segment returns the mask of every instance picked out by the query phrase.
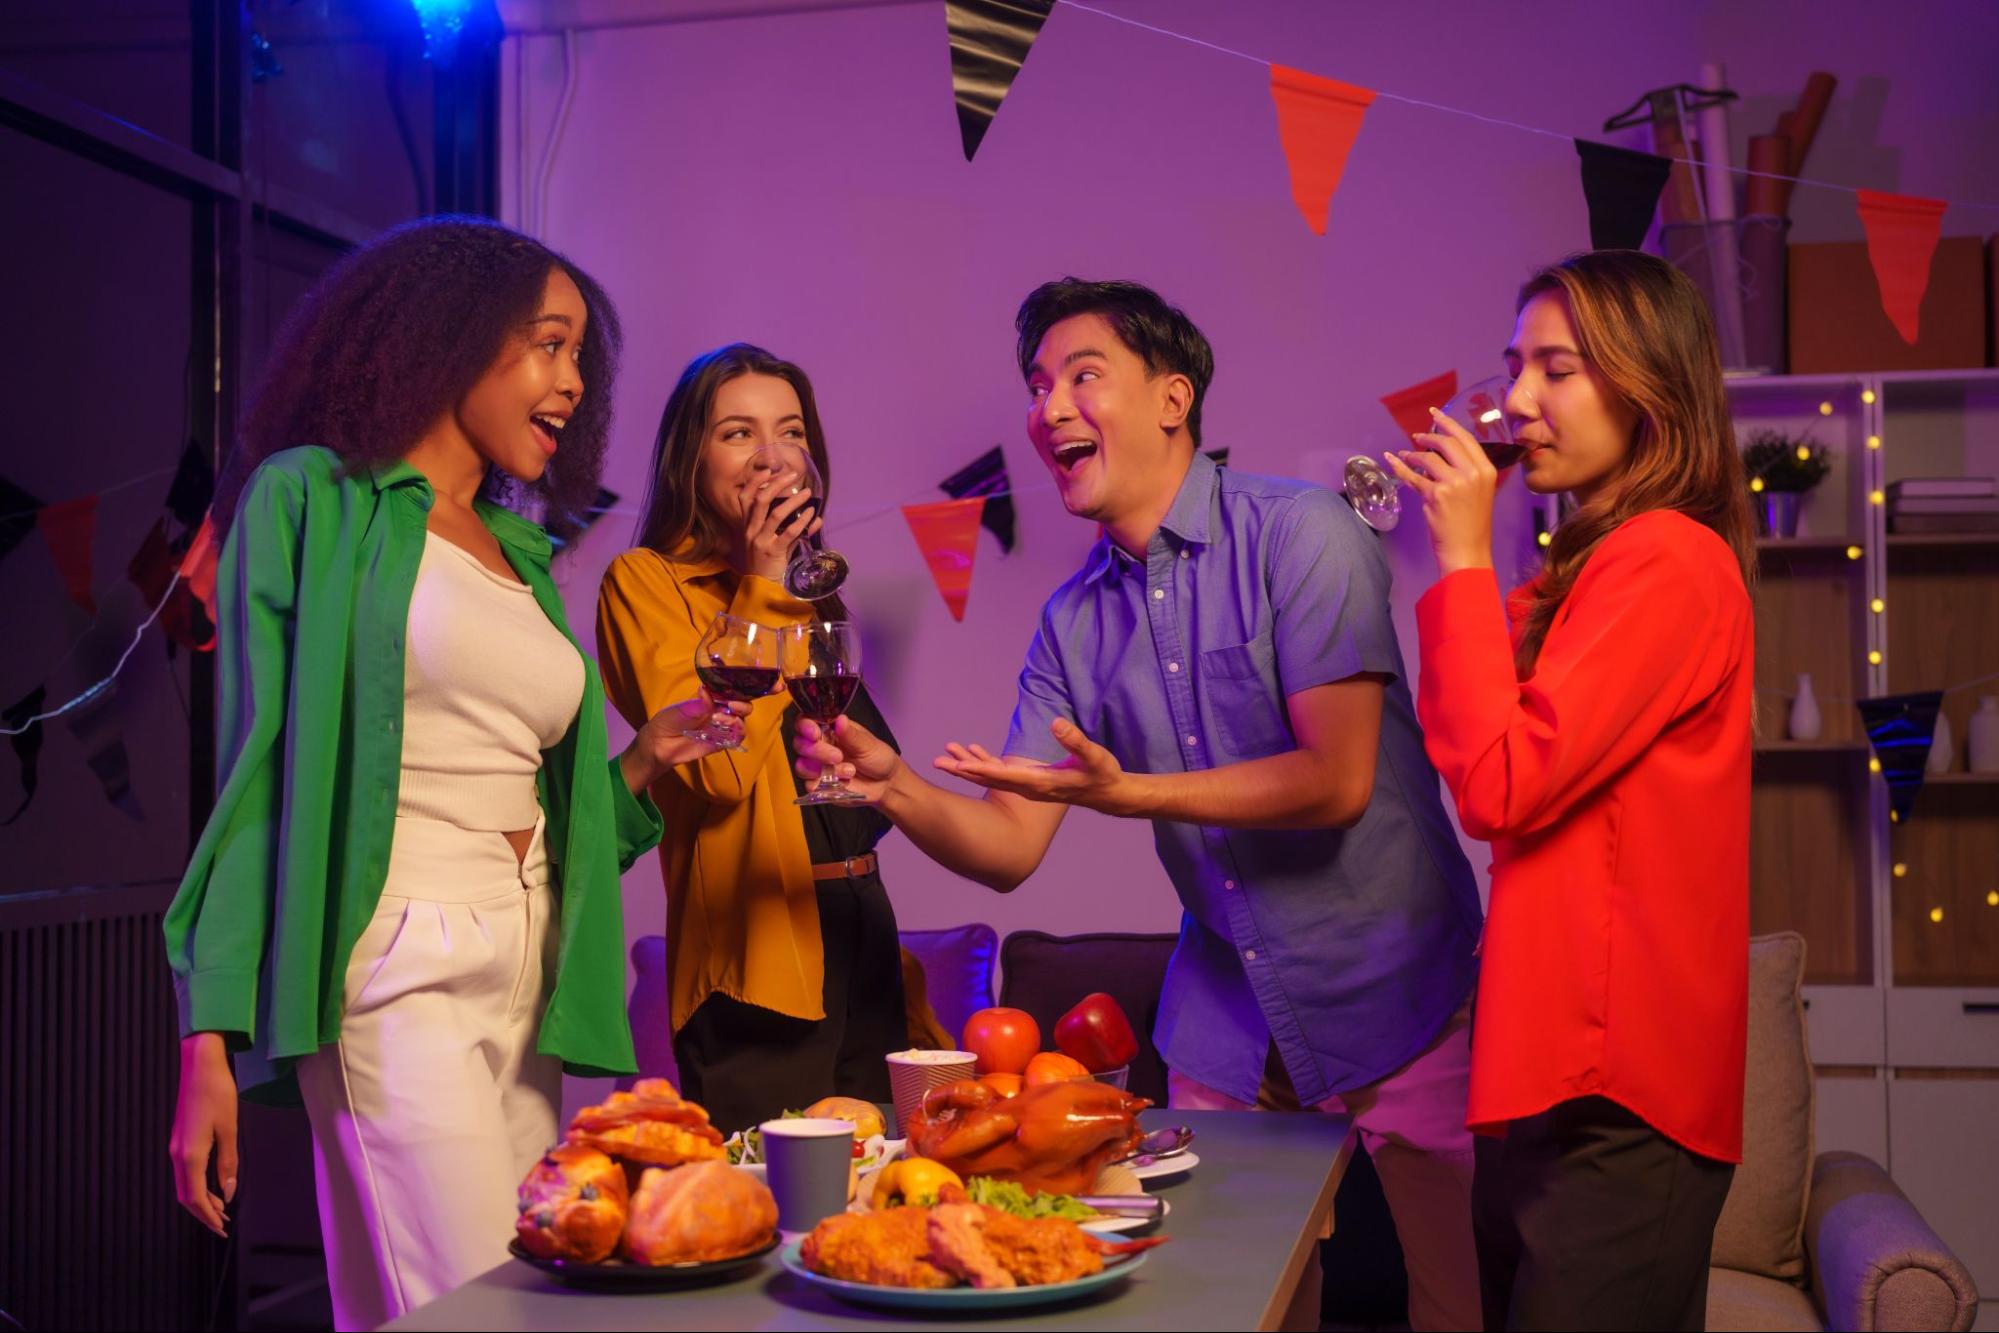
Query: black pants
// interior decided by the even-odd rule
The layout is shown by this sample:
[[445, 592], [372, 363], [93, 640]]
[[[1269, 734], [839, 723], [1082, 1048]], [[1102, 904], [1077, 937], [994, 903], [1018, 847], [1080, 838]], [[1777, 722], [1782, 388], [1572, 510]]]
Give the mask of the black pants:
[[1602, 1097], [1584, 1097], [1560, 1103], [1543, 1114], [1511, 1122], [1506, 1138], [1477, 1137], [1472, 1207], [1485, 1327], [1490, 1330], [1703, 1330], [1712, 1238], [1733, 1174], [1733, 1166], [1688, 1151], [1625, 1108]]
[[788, 1016], [717, 993], [706, 998], [673, 1040], [683, 1095], [705, 1107], [717, 1128], [728, 1134], [836, 1094], [884, 1103], [892, 1100], [884, 1056], [909, 1046], [897, 930], [892, 908], [878, 875], [819, 883], [817, 897], [825, 966], [823, 997], [826, 1018], [817, 1022]]

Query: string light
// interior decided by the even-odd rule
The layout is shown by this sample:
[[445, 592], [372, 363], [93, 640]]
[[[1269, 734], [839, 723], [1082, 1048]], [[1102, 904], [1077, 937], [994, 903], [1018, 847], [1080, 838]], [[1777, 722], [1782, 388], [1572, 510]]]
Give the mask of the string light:
[[1544, 531], [1537, 534], [1537, 541], [1538, 545], [1544, 548], [1550, 547], [1552, 542], [1552, 534]]
[[1834, 408], [1833, 404], [1829, 401], [1822, 401], [1819, 407], [1819, 413], [1823, 416], [1828, 416], [1832, 415]]
[[1890, 822], [1899, 824], [1900, 819], [1900, 815], [1898, 810], [1891, 809], [1889, 814]]
[[1765, 483], [1761, 477], [1752, 477], [1749, 483], [1749, 487], [1753, 493], [1760, 493], [1764, 491], [1765, 487]]
[[1868, 661], [1870, 665], [1879, 666], [1883, 659], [1882, 653], [1878, 650], [1870, 650], [1868, 654]]
[[1993, 890], [1987, 892], [1986, 899], [1987, 905], [1993, 907], [1999, 907], [1999, 890]]
[[1933, 906], [1928, 913], [1930, 921], [1934, 924], [1941, 923], [1944, 918], [1944, 909], [1940, 906]]
[[1801, 444], [1797, 447], [1796, 456], [1799, 461], [1810, 461], [1811, 457], [1811, 450], [1809, 446]]
[[1877, 450], [1881, 448], [1881, 438], [1877, 435], [1871, 435], [1867, 437], [1866, 444], [1869, 449], [1873, 450]]
[[1869, 492], [1869, 499], [1870, 503], [1876, 506], [1882, 506], [1885, 502], [1885, 493], [1879, 489]]
[[1878, 757], [1870, 757], [1868, 764], [1870, 773], [1879, 774], [1882, 770], [1882, 766]]
[[1877, 597], [1871, 600], [1870, 605], [1870, 610], [1876, 614], [1882, 614], [1885, 610], [1885, 600], [1881, 598]]
[[1861, 400], [1864, 404], [1871, 405], [1876, 401], [1877, 395], [1872, 389], [1866, 389], [1862, 391]]
[[1846, 551], [1849, 560], [1857, 561], [1861, 559], [1864, 553], [1862, 547], [1858, 545], [1849, 545]]
[[1894, 877], [1899, 878], [1906, 877], [1908, 868], [1905, 863], [1897, 862], [1892, 866], [1892, 873]]

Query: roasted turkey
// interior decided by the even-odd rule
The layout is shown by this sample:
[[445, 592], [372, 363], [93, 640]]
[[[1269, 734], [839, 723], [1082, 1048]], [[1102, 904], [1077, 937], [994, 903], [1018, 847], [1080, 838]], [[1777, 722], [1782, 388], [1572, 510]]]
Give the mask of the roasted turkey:
[[1066, 1194], [1087, 1193], [1104, 1165], [1135, 1151], [1141, 1135], [1136, 1115], [1152, 1103], [1105, 1083], [1082, 1080], [1045, 1084], [1006, 1098], [977, 1081], [964, 1081], [931, 1089], [906, 1128], [913, 1152], [944, 1164], [966, 1180], [977, 1174], [1017, 1183], [1032, 1190]]

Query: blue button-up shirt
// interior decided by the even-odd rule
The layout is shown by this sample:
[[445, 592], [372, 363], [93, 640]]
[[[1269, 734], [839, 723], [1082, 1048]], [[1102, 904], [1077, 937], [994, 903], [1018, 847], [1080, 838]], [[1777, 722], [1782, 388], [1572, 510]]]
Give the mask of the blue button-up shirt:
[[1198, 454], [1142, 565], [1105, 537], [1048, 603], [1022, 673], [1007, 752], [1054, 763], [1066, 755], [1049, 731], [1053, 718], [1068, 717], [1133, 772], [1165, 773], [1223, 766], [1294, 750], [1286, 697], [1366, 672], [1388, 675], [1372, 799], [1353, 828], [1293, 831], [1224, 829], [1155, 820], [1155, 847], [1186, 909], [1153, 1037], [1169, 1067], [1240, 1100], [1254, 1103], [1272, 1042], [1304, 1105], [1381, 1080], [1424, 1050], [1466, 1000], [1473, 982], [1480, 911], [1473, 874], [1452, 832], [1422, 740], [1391, 620], [1388, 569], [1378, 540], [1337, 494], [1299, 482], [1235, 473]]

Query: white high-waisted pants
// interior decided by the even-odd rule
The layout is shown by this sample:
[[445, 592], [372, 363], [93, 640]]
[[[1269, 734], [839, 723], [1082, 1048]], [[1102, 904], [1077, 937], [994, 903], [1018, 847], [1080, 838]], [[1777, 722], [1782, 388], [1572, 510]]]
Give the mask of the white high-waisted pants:
[[383, 897], [348, 964], [340, 1041], [299, 1062], [298, 1074], [313, 1133], [319, 1208], [336, 1329], [371, 1329], [435, 1298], [505, 1260], [519, 1182], [556, 1137], [561, 1091], [561, 1063], [534, 1050], [554, 963], [553, 893], [540, 823], [523, 862], [500, 833], [471, 831], [436, 820], [398, 818]]

